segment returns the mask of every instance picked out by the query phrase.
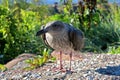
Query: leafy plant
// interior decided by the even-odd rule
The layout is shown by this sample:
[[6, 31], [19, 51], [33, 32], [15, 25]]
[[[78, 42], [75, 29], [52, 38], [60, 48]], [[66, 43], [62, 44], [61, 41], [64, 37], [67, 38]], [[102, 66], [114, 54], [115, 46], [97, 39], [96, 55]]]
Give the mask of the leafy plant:
[[0, 71], [4, 71], [8, 69], [4, 66], [5, 65], [0, 64]]
[[37, 38], [36, 37], [35, 35], [38, 30], [40, 27], [39, 25], [41, 24], [40, 19], [42, 17], [39, 17], [37, 12], [31, 11], [30, 10], [28, 11], [22, 9], [17, 6], [11, 9], [2, 5], [0, 5], [0, 13], [1, 11], [0, 16], [0, 56], [3, 55], [3, 57], [0, 57], [0, 63], [5, 63], [14, 58], [20, 54], [25, 52], [28, 53], [33, 53], [42, 52], [42, 51], [45, 47], [46, 46], [42, 43], [41, 39]]
[[39, 55], [31, 59], [26, 60], [25, 62], [29, 64], [31, 66], [24, 68], [27, 70], [35, 69], [36, 68], [42, 66], [46, 63], [50, 61], [53, 62], [57, 59], [56, 58], [51, 56], [49, 52], [50, 51], [45, 48], [42, 54], [44, 55], [41, 56]]
[[108, 53], [113, 54], [120, 54], [120, 47], [116, 48], [117, 47], [109, 47], [109, 49]]
[[[71, 7], [71, 1], [68, 1], [68, 3], [66, 3], [64, 8], [64, 12], [63, 14], [59, 14], [50, 16], [46, 19], [45, 18], [44, 23], [47, 23], [49, 21], [58, 20], [69, 23], [72, 23], [74, 26], [75, 27], [82, 30], [84, 32], [85, 38], [85, 46], [83, 50], [83, 51], [87, 51], [99, 53], [104, 52], [104, 53], [108, 51], [109, 46], [120, 41], [120, 32], [119, 21], [120, 17], [118, 17], [120, 10], [119, 6], [115, 11], [114, 9], [110, 12], [108, 11], [116, 6], [112, 5], [114, 6], [109, 6], [106, 1], [105, 4], [97, 4], [100, 5], [104, 8], [95, 8], [96, 2], [90, 3], [93, 1], [89, 2], [90, 1], [86, 0], [86, 4], [82, 5], [83, 6], [79, 5], [78, 8], [78, 9], [77, 13], [73, 12], [74, 13], [70, 13], [70, 8], [67, 7]], [[83, 10], [81, 9], [82, 7], [83, 9]], [[108, 8], [105, 7], [107, 6]], [[92, 9], [90, 8], [93, 7]], [[64, 0], [60, 0], [62, 1]], [[91, 4], [88, 4], [89, 3]], [[91, 5], [92, 4], [94, 5]]]

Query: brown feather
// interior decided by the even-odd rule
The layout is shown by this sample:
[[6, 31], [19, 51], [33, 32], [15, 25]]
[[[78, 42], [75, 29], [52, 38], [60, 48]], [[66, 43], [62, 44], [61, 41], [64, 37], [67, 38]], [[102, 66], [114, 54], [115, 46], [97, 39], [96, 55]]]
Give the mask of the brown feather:
[[[83, 37], [83, 33], [80, 31], [76, 29], [72, 30], [69, 30], [68, 36], [69, 34], [69, 39], [71, 42], [73, 46], [73, 49], [77, 51], [78, 50], [79, 50], [83, 47], [84, 43], [83, 45], [84, 42]], [[79, 33], [79, 34], [78, 35], [78, 33]]]

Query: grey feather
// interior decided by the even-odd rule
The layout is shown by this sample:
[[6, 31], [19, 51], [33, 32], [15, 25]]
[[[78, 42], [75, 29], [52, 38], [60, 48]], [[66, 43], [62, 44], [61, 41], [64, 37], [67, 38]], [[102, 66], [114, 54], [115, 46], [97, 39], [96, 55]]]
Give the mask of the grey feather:
[[82, 31], [78, 29], [77, 29], [71, 25], [65, 23], [60, 21], [55, 21], [47, 23], [43, 29], [41, 30], [40, 31], [40, 32], [44, 32], [42, 30], [43, 30], [47, 31], [43, 34], [42, 33], [42, 37], [45, 43], [52, 48], [56, 50], [71, 50], [71, 49], [76, 51], [77, 49], [77, 51], [81, 49], [83, 47], [84, 43], [84, 36]]

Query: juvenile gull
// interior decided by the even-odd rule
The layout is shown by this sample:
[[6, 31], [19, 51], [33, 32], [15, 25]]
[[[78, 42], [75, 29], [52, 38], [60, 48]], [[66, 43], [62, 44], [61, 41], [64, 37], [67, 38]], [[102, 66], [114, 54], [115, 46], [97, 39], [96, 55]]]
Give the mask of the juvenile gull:
[[79, 30], [74, 27], [73, 26], [63, 22], [59, 21], [54, 21], [47, 23], [41, 30], [36, 33], [36, 36], [42, 35], [42, 37], [45, 43], [46, 44], [51, 47], [51, 48], [60, 52], [60, 70], [64, 69], [63, 68], [62, 63], [62, 52], [69, 52], [70, 56], [70, 72], [71, 70], [71, 66], [72, 52], [75, 51], [80, 51], [82, 48], [84, 44], [84, 36], [81, 30]]

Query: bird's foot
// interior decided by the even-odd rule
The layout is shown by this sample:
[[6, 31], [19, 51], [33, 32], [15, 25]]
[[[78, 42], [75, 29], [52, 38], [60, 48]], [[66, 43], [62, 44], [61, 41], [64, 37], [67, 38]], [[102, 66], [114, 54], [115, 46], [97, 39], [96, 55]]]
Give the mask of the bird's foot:
[[55, 67], [51, 69], [56, 72], [58, 71], [62, 72], [66, 72], [67, 70], [60, 67]]
[[60, 69], [61, 72], [65, 72], [69, 74], [75, 73], [75, 71], [68, 69], [70, 70], [66, 69]]
[[68, 70], [64, 69], [60, 69], [60, 72], [66, 72]]
[[76, 71], [68, 69], [63, 69], [62, 67], [62, 69], [59, 67], [56, 67], [52, 68], [52, 71], [56, 72], [60, 71], [60, 72], [69, 74], [76, 73]]

